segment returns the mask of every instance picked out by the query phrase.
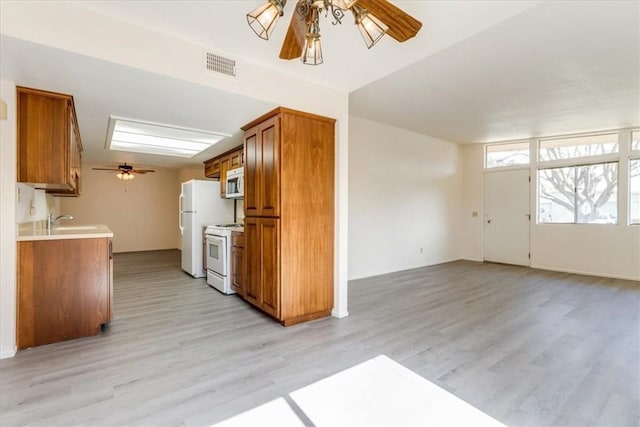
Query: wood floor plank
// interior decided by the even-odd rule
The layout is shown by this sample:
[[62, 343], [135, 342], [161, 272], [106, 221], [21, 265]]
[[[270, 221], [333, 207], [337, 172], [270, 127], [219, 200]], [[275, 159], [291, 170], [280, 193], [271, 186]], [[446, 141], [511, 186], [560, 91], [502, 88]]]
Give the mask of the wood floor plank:
[[154, 251], [138, 253], [116, 254], [114, 268], [114, 320], [102, 335], [20, 351], [15, 358], [0, 361], [0, 423], [3, 427], [23, 425], [169, 425], [206, 426], [252, 408], [383, 353], [508, 425], [638, 425], [640, 394], [640, 283], [486, 263], [460, 261], [352, 281], [349, 285], [349, 318], [328, 318], [284, 328], [237, 297], [223, 295], [206, 285], [205, 279], [193, 279], [181, 271], [179, 251]]

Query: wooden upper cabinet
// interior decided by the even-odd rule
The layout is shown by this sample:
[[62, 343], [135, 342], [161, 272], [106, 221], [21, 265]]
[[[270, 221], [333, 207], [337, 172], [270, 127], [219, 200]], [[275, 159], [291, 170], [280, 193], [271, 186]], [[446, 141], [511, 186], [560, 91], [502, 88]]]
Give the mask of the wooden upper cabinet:
[[220, 178], [220, 159], [214, 158], [208, 160], [204, 163], [205, 171], [205, 176], [209, 178]]
[[17, 87], [17, 120], [18, 142], [17, 158], [18, 182], [30, 183], [55, 195], [79, 195], [80, 189], [82, 154], [82, 145], [72, 96], [63, 94], [22, 87]]
[[245, 136], [245, 215], [271, 217], [279, 217], [280, 206], [280, 116], [275, 116], [246, 131]]
[[[204, 168], [205, 176], [209, 178], [218, 179], [226, 182], [226, 171], [244, 166], [244, 147], [241, 145], [220, 155], [210, 159], [204, 162]], [[226, 186], [222, 186], [225, 190], [226, 195]]]
[[243, 166], [243, 151], [245, 150], [239, 150], [235, 151], [229, 155], [230, 161], [230, 169], [235, 169], [240, 167]]

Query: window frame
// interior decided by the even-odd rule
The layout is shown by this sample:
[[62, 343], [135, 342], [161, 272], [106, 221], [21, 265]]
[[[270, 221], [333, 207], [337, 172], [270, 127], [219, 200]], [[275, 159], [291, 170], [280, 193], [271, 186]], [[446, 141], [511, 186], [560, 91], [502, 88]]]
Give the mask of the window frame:
[[[536, 191], [536, 225], [551, 225], [611, 225], [615, 226], [620, 224], [619, 205], [618, 199], [620, 191], [620, 163], [619, 156], [616, 156], [615, 159], [607, 161], [600, 160], [583, 163], [558, 166], [551, 166], [537, 167], [536, 182], [537, 186]], [[578, 187], [574, 187], [573, 214], [573, 222], [540, 222], [540, 202], [541, 198], [540, 191], [541, 187], [540, 172], [546, 170], [553, 169], [570, 168], [574, 168], [574, 185], [577, 185], [577, 178], [575, 175], [580, 167], [598, 166], [608, 164], [616, 164], [617, 174], [615, 195], [616, 193], [616, 223], [610, 223], [578, 222], [579, 210], [579, 205], [577, 202]]]
[[[536, 162], [538, 165], [542, 164], [546, 164], [567, 162], [571, 163], [580, 162], [586, 162], [590, 159], [599, 158], [610, 158], [619, 159], [621, 154], [620, 133], [619, 131], [602, 131], [590, 133], [558, 136], [539, 138], [537, 140], [537, 155]], [[605, 136], [608, 135], [615, 135], [616, 141], [618, 148], [616, 152], [600, 154], [582, 156], [559, 159], [546, 160], [541, 158], [542, 144], [547, 141], [567, 140], [601, 136]], [[581, 144], [585, 146], [589, 144]], [[581, 146], [578, 144], [574, 146]]]
[[[507, 141], [495, 143], [488, 143], [484, 144], [483, 151], [483, 168], [485, 171], [504, 170], [509, 170], [526, 169], [530, 168], [533, 151], [531, 145], [531, 140], [517, 140]], [[487, 156], [489, 147], [494, 147], [508, 145], [514, 145], [517, 144], [527, 144], [528, 148], [528, 163], [523, 163], [503, 166], [499, 166], [489, 167], [487, 161], [489, 156]]]
[[[569, 225], [588, 226], [597, 225], [619, 226], [622, 222], [620, 207], [621, 185], [621, 163], [623, 160], [624, 149], [622, 148], [621, 129], [616, 131], [606, 130], [588, 133], [565, 135], [538, 138], [531, 143], [535, 143], [536, 156], [535, 160], [536, 182], [536, 187], [535, 191], [536, 225]], [[540, 222], [540, 203], [541, 199], [540, 190], [540, 171], [548, 169], [565, 168], [577, 168], [585, 166], [603, 165], [609, 163], [617, 163], [617, 182], [615, 195], [616, 199], [616, 222], [612, 224], [577, 222], [579, 206], [574, 199], [574, 203], [573, 222]], [[602, 135], [616, 135], [618, 149], [617, 152], [568, 158], [564, 159], [542, 160], [540, 151], [542, 143], [545, 141], [588, 137]], [[627, 222], [629, 217], [627, 213]], [[576, 188], [573, 193], [577, 192]]]

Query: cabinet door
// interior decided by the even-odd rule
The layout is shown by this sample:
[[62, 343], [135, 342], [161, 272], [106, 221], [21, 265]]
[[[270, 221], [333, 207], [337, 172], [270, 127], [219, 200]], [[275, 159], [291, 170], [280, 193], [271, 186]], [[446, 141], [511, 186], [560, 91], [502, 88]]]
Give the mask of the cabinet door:
[[49, 95], [28, 89], [19, 88], [17, 101], [18, 113], [18, 147], [17, 151], [18, 159], [18, 182], [23, 182], [37, 184], [42, 188], [49, 186], [63, 188], [69, 188], [70, 179], [69, 146], [68, 99], [58, 96]]
[[220, 159], [210, 159], [204, 163], [204, 173], [207, 178], [220, 178]]
[[260, 307], [261, 291], [261, 249], [258, 223], [259, 219], [246, 217], [244, 225], [245, 243], [245, 257], [244, 298], [249, 302]]
[[279, 242], [279, 220], [271, 218], [259, 219], [259, 232], [261, 243], [262, 266], [261, 267], [261, 308], [266, 312], [277, 318], [280, 318], [280, 301]]
[[110, 322], [113, 318], [113, 244], [112, 239], [108, 239], [109, 254], [108, 267], [109, 271], [108, 280], [108, 291], [109, 295], [108, 302], [107, 318], [107, 322]]
[[244, 148], [245, 160], [245, 170], [244, 179], [245, 187], [244, 202], [245, 216], [258, 216], [260, 211], [259, 206], [259, 198], [258, 196], [259, 182], [258, 178], [259, 174], [259, 164], [261, 160], [258, 141], [258, 128], [257, 126], [245, 132]]
[[242, 247], [232, 246], [232, 287], [238, 294], [243, 295], [244, 293], [243, 285], [244, 267], [244, 250]]
[[109, 239], [105, 238], [81, 239], [43, 240], [18, 242], [18, 285], [17, 344], [19, 349], [97, 334], [101, 331], [101, 325], [110, 322], [110, 284]]
[[259, 211], [259, 216], [279, 216], [280, 194], [280, 156], [279, 152], [280, 144], [280, 116], [274, 116], [261, 124], [259, 134], [260, 149], [261, 153], [259, 167], [259, 192], [260, 196]]
[[233, 169], [241, 167], [243, 163], [242, 162], [242, 157], [243, 157], [242, 153], [243, 149], [240, 149], [230, 154], [230, 168]]
[[220, 174], [221, 180], [220, 178], [221, 185], [220, 190], [220, 194], [222, 198], [226, 198], [227, 176], [227, 172], [230, 168], [230, 158], [228, 156], [220, 160]]

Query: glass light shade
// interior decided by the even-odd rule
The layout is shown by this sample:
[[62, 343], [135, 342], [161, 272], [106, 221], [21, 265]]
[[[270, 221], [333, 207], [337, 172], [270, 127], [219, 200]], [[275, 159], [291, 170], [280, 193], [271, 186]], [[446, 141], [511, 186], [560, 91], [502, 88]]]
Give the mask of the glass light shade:
[[347, 10], [351, 8], [357, 1], [358, 0], [333, 0], [333, 4], [343, 10]]
[[320, 35], [319, 34], [315, 35], [308, 35], [307, 37], [305, 47], [301, 59], [304, 64], [311, 65], [320, 65], [323, 61], [322, 52], [320, 39]]
[[268, 40], [275, 26], [283, 11], [284, 2], [281, 0], [270, 0], [252, 11], [246, 15], [248, 23], [254, 32], [261, 38]]
[[117, 178], [121, 180], [126, 181], [134, 179], [135, 176], [134, 175], [129, 173], [125, 173], [119, 172], [116, 176]]
[[356, 23], [366, 45], [369, 49], [377, 43], [387, 31], [388, 27], [372, 14], [365, 10], [356, 7], [353, 10], [356, 17]]

